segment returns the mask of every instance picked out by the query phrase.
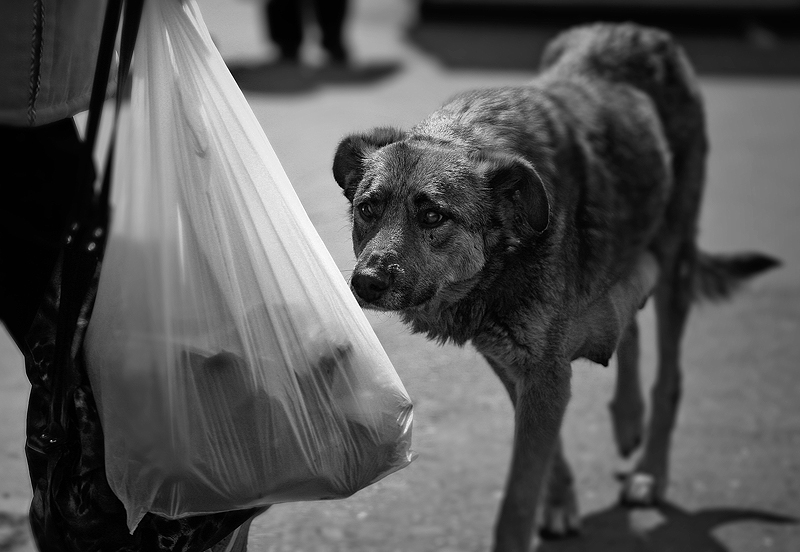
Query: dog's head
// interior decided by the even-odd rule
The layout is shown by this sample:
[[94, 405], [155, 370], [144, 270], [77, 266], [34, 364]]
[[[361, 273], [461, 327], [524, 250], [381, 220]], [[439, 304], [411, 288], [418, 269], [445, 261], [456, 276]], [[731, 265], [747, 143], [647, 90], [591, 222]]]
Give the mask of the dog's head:
[[487, 258], [517, 247], [531, 236], [543, 233], [549, 223], [549, 205], [543, 184], [533, 166], [521, 157], [496, 151], [478, 150], [386, 128], [379, 128], [367, 133], [350, 135], [339, 143], [333, 165], [334, 177], [351, 204], [353, 246], [357, 260], [351, 280], [351, 288], [363, 307], [391, 311], [407, 311], [424, 305], [437, 306], [457, 301], [475, 287], [487, 266]]

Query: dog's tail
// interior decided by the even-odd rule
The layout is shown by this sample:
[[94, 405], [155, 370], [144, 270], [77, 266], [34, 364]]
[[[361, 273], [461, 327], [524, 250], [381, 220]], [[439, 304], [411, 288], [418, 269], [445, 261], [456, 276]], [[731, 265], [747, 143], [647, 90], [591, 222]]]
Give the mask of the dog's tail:
[[699, 251], [696, 258], [696, 263], [692, 281], [693, 296], [696, 301], [704, 300], [719, 301], [727, 299], [747, 281], [756, 275], [773, 268], [780, 266], [780, 261], [773, 257], [759, 253], [711, 254]]

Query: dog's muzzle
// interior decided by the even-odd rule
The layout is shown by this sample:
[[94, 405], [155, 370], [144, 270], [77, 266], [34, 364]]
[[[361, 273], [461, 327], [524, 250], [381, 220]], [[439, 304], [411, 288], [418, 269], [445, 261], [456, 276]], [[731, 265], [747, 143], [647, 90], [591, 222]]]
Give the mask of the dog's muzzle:
[[368, 303], [372, 303], [381, 298], [390, 287], [393, 280], [393, 276], [386, 272], [369, 270], [371, 271], [358, 272], [354, 273], [351, 279], [351, 285], [354, 292], [359, 298]]

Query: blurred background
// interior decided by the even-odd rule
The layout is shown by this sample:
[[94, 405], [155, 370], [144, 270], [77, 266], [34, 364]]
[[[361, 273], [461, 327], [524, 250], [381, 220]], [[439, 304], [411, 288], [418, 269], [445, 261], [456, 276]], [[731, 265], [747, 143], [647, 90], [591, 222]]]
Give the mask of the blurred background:
[[502, 68], [522, 70], [535, 66], [545, 42], [566, 26], [595, 21], [634, 21], [663, 28], [673, 33], [688, 51], [697, 70], [704, 75], [741, 75], [786, 76], [797, 75], [800, 70], [800, 31], [797, 24], [800, 3], [795, 0], [436, 0], [420, 0], [420, 21], [411, 34], [415, 42], [453, 68]]
[[[708, 251], [760, 250], [783, 259], [783, 267], [755, 281], [731, 303], [703, 306], [693, 311], [684, 345], [684, 394], [673, 446], [669, 502], [656, 509], [629, 511], [617, 507], [617, 473], [628, 465], [616, 457], [607, 411], [616, 371], [581, 362], [574, 364], [574, 391], [564, 430], [567, 451], [575, 473], [585, 526], [581, 538], [544, 544], [544, 551], [800, 551], [800, 370], [800, 95], [800, 2], [793, 0], [503, 0], [350, 0], [343, 30], [347, 63], [335, 62], [321, 46], [321, 33], [310, 25], [295, 63], [285, 63], [267, 37], [263, 3], [257, 0], [198, 0], [207, 26], [268, 136], [307, 211], [346, 278], [353, 264], [346, 203], [329, 171], [334, 150], [343, 135], [378, 125], [412, 126], [454, 94], [466, 89], [524, 83], [535, 75], [542, 46], [560, 30], [577, 23], [600, 20], [632, 20], [669, 29], [685, 47], [697, 69], [707, 105], [711, 151], [699, 242]], [[473, 349], [436, 345], [409, 333], [394, 317], [368, 315], [415, 404], [414, 447], [419, 456], [411, 466], [343, 501], [278, 505], [256, 520], [249, 534], [251, 551], [475, 552], [488, 550], [510, 452], [513, 413], [503, 388]], [[25, 408], [28, 390], [20, 355], [4, 334], [0, 334], [0, 551], [32, 552], [26, 516], [30, 494], [23, 452]], [[652, 379], [654, 356], [653, 317], [649, 306], [641, 314], [644, 376], [648, 387]]]

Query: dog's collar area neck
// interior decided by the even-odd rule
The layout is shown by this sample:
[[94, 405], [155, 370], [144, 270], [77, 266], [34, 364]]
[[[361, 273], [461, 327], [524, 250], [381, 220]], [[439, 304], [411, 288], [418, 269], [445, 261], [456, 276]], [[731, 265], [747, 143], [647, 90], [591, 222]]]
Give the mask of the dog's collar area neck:
[[443, 305], [438, 301], [430, 301], [422, 305], [400, 311], [403, 322], [409, 325], [414, 333], [424, 334], [430, 339], [435, 340], [443, 344], [449, 342], [459, 346], [464, 345], [478, 334], [481, 327], [485, 309], [476, 307], [475, 303], [465, 304], [460, 301], [451, 304]]

